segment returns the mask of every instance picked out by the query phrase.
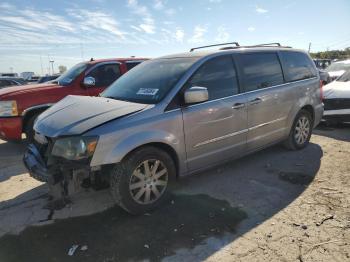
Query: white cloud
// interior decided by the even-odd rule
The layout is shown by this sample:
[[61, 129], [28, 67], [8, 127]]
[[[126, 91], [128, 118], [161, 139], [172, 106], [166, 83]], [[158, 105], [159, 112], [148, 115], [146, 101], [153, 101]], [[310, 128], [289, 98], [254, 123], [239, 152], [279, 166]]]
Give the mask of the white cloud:
[[150, 24], [140, 24], [139, 27], [145, 32], [149, 34], [153, 34], [155, 33], [154, 28], [154, 26]]
[[195, 26], [193, 36], [187, 41], [190, 43], [200, 43], [204, 41], [204, 35], [207, 31], [207, 28], [200, 25], [196, 25], [198, 26]]
[[267, 11], [269, 10], [259, 7], [260, 6], [256, 6], [255, 10], [257, 13], [261, 13], [261, 14], [269, 12]]
[[230, 35], [227, 31], [227, 28], [224, 26], [222, 25], [217, 28], [217, 35], [215, 39], [216, 41], [221, 42], [226, 42], [230, 39]]
[[37, 29], [46, 30], [59, 30], [73, 32], [74, 28], [73, 24], [68, 21], [63, 17], [48, 12], [44, 12], [28, 9], [23, 9], [17, 10], [12, 6], [5, 3], [0, 5], [7, 11], [0, 16], [0, 22], [5, 22], [8, 26], [17, 27], [26, 30], [39, 30]]
[[120, 38], [124, 40], [127, 33], [120, 30], [118, 21], [117, 21], [110, 15], [101, 11], [92, 11], [84, 9], [79, 9], [73, 10], [71, 9], [67, 11], [69, 14], [79, 20], [80, 27], [82, 30], [86, 30], [91, 31], [92, 29], [103, 30]]
[[177, 28], [175, 32], [175, 37], [176, 41], [181, 42], [182, 44], [185, 35], [184, 30], [180, 29], [182, 28]]
[[154, 0], [153, 8], [157, 10], [162, 10], [164, 7], [164, 1], [162, 0]]
[[176, 12], [176, 10], [172, 8], [168, 8], [170, 9], [165, 10], [165, 14], [170, 16], [175, 14]]
[[134, 13], [138, 15], [142, 18], [143, 22], [139, 24], [139, 28], [141, 28], [145, 33], [150, 34], [154, 34], [156, 29], [153, 17], [152, 16], [147, 7], [143, 5], [140, 5], [137, 0], [128, 0], [128, 4], [127, 5], [131, 10]]
[[257, 29], [255, 27], [251, 26], [250, 27], [249, 26], [247, 30], [251, 32], [253, 32]]

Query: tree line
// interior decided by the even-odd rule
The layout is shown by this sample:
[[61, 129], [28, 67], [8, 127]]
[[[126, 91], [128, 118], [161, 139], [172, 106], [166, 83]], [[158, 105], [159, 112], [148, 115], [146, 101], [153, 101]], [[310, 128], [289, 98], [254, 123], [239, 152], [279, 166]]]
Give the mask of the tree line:
[[317, 59], [339, 59], [337, 60], [346, 59], [350, 59], [350, 47], [348, 47], [343, 50], [333, 50], [311, 53], [310, 54], [312, 58]]

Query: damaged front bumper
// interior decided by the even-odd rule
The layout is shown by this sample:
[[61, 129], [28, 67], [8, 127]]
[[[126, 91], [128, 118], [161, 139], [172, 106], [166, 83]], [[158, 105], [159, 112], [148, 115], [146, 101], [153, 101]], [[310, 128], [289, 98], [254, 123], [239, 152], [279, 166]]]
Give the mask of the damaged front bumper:
[[25, 166], [29, 172], [30, 176], [34, 177], [33, 178], [42, 182], [46, 182], [52, 185], [56, 184], [57, 183], [61, 180], [62, 180], [62, 176], [57, 168], [48, 168], [44, 160], [40, 154], [39, 151], [34, 144], [30, 144], [27, 148], [25, 152], [23, 157], [23, 161]]
[[49, 194], [56, 198], [65, 197], [80, 192], [84, 188], [92, 186], [94, 188], [101, 186], [106, 187], [105, 180], [101, 181], [100, 167], [96, 167], [92, 170], [90, 167], [88, 162], [70, 161], [53, 157], [47, 157], [50, 160], [44, 159], [50, 150], [44, 147], [43, 152], [40, 154], [40, 144], [38, 147], [34, 144], [30, 144], [24, 154], [23, 161], [25, 166], [29, 172], [30, 176], [39, 181], [48, 183], [50, 191]]

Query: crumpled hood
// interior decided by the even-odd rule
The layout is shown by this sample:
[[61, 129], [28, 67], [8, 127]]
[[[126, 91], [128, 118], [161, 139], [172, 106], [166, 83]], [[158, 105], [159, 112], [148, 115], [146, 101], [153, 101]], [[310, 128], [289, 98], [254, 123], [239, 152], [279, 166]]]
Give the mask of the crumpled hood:
[[47, 83], [44, 83], [40, 84], [32, 84], [26, 85], [14, 86], [3, 88], [0, 89], [0, 97], [3, 96], [12, 95], [16, 93], [21, 93], [33, 91], [33, 90], [41, 88], [54, 87], [59, 85], [55, 84]]
[[324, 98], [327, 99], [331, 99], [346, 98], [350, 99], [350, 81], [346, 82], [334, 81], [324, 86], [323, 89]]
[[79, 135], [93, 128], [111, 120], [145, 109], [148, 105], [122, 101], [99, 97], [75, 96], [68, 96], [41, 114], [36, 121], [34, 128], [37, 132], [49, 137], [54, 137], [70, 135]]

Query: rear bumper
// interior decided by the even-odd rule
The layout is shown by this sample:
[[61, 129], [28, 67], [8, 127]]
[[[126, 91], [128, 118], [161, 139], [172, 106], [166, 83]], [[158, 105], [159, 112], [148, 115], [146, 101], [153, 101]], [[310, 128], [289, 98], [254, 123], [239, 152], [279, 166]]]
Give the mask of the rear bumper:
[[22, 118], [20, 117], [10, 117], [6, 118], [0, 118], [0, 139], [5, 140], [20, 140], [22, 136]]

